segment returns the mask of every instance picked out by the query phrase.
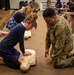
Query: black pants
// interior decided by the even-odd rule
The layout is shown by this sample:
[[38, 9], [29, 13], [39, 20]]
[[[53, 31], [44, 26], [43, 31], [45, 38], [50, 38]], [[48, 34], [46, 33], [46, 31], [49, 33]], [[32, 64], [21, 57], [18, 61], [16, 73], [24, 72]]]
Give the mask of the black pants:
[[20, 62], [17, 60], [9, 60], [3, 59], [3, 63], [4, 61], [8, 67], [15, 69], [20, 69]]
[[14, 69], [20, 69], [20, 62], [18, 60], [20, 54], [15, 48], [7, 49], [3, 49], [0, 45], [0, 56], [3, 57], [3, 61], [7, 64], [6, 65]]

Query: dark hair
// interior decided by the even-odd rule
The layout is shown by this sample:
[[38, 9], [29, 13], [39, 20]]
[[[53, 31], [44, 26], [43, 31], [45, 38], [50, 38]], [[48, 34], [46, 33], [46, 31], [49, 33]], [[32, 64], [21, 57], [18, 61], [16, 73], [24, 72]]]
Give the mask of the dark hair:
[[55, 10], [52, 8], [46, 8], [43, 12], [43, 17], [52, 17], [56, 15]]
[[60, 2], [60, 0], [57, 0], [57, 2]]
[[36, 1], [34, 0], [33, 0], [31, 1]]

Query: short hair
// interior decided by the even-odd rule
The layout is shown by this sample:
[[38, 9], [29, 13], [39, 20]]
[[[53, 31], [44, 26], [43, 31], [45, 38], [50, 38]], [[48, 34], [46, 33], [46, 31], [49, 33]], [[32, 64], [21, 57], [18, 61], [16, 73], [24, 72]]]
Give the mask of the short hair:
[[57, 2], [60, 2], [60, 0], [57, 0]]
[[52, 17], [56, 15], [55, 10], [52, 8], [46, 8], [43, 12], [43, 17]]

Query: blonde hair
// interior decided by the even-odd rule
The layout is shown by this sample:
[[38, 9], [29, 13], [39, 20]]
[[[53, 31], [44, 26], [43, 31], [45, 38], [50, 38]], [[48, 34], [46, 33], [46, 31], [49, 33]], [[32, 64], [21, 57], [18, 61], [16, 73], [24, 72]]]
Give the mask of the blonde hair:
[[31, 22], [33, 27], [35, 27], [36, 30], [37, 28], [37, 22], [36, 21], [38, 17], [37, 14], [33, 14], [35, 13], [31, 14], [25, 18], [26, 19], [22, 22], [24, 22], [28, 20]]
[[26, 16], [27, 15], [26, 12], [29, 8], [32, 12], [32, 10], [30, 6], [25, 6], [27, 7], [23, 7], [19, 10], [16, 12], [21, 12], [22, 13]]

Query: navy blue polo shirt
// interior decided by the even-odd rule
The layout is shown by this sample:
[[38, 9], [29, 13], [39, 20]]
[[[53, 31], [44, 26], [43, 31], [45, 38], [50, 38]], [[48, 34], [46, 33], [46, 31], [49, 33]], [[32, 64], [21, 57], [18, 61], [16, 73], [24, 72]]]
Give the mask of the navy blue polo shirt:
[[12, 47], [13, 48], [18, 42], [19, 44], [20, 50], [21, 50], [23, 54], [25, 52], [24, 43], [24, 33], [26, 29], [25, 28], [23, 24], [21, 23], [20, 23], [13, 28], [12, 29], [8, 35], [0, 42], [0, 46], [4, 49], [10, 49], [10, 51]]

